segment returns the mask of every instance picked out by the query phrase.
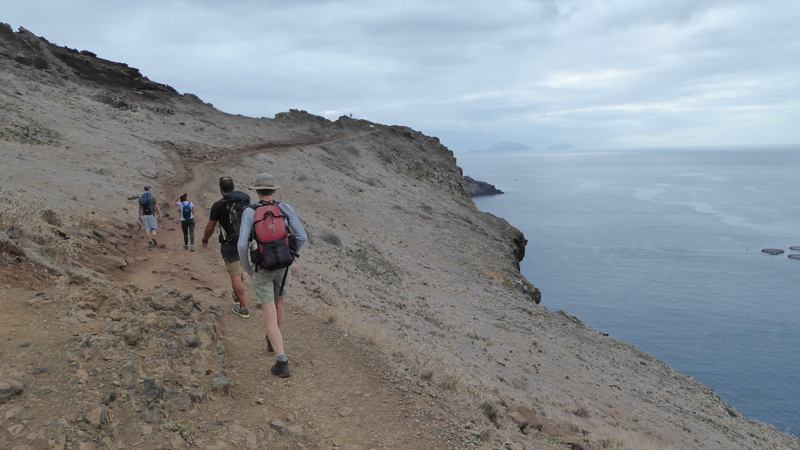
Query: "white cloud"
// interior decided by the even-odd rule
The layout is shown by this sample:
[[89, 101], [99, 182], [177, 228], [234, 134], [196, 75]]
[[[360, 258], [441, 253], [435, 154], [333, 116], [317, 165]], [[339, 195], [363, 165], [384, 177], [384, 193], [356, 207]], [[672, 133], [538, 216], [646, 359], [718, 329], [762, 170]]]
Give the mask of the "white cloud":
[[620, 83], [633, 74], [627, 71], [612, 69], [581, 73], [558, 73], [553, 75], [547, 80], [545, 84], [550, 87], [558, 89], [563, 88], [597, 88], [607, 86], [613, 83]]

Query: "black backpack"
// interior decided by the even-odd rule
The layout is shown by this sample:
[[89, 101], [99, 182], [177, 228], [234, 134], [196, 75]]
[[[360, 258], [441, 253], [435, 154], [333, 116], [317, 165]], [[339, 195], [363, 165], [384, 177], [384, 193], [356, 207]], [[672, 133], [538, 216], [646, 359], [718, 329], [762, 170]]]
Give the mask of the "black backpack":
[[234, 243], [238, 242], [242, 217], [244, 212], [250, 205], [249, 199], [224, 199], [228, 220], [228, 227], [220, 226], [222, 232], [220, 238], [221, 242], [226, 243]]

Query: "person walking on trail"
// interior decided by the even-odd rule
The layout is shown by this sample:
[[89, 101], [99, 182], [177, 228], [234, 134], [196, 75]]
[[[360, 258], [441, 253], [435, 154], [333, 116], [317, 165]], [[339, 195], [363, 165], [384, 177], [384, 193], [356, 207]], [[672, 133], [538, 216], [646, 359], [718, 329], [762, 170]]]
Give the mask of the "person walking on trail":
[[244, 270], [252, 277], [256, 295], [256, 304], [261, 307], [265, 324], [268, 350], [276, 353], [276, 361], [271, 370], [274, 375], [287, 378], [290, 374], [281, 329], [284, 313], [284, 295], [289, 276], [289, 268], [308, 238], [303, 226], [293, 209], [288, 203], [275, 201], [272, 196], [278, 188], [272, 175], [267, 173], [257, 175], [253, 188], [258, 194], [259, 202], [251, 206], [244, 211], [240, 228], [238, 244], [239, 259]]
[[138, 211], [139, 219], [143, 226], [143, 228], [148, 239], [148, 247], [153, 248], [159, 246], [156, 240], [157, 234], [157, 219], [161, 219], [161, 210], [156, 199], [152, 194], [150, 186], [144, 186], [144, 191], [139, 197], [139, 206]]
[[250, 204], [250, 197], [245, 193], [234, 190], [234, 182], [230, 177], [224, 176], [219, 179], [219, 186], [222, 198], [214, 203], [211, 208], [209, 220], [205, 228], [202, 243], [204, 248], [208, 248], [208, 242], [214, 231], [215, 227], [219, 224], [219, 235], [220, 249], [227, 273], [230, 277], [232, 286], [234, 303], [232, 309], [235, 314], [243, 318], [249, 318], [250, 315], [247, 306], [243, 281], [242, 267], [239, 262], [239, 254], [237, 248], [242, 213]]
[[184, 245], [183, 248], [187, 250], [195, 251], [195, 237], [194, 232], [195, 228], [194, 209], [194, 204], [190, 201], [188, 201], [188, 195], [185, 192], [175, 199], [174, 203], [178, 210], [180, 219]]

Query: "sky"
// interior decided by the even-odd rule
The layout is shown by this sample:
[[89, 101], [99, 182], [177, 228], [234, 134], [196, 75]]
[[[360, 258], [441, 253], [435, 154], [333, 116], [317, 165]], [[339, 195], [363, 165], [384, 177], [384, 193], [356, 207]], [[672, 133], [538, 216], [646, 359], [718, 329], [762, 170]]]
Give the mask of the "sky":
[[800, 3], [796, 0], [653, 0], [509, 0], [501, 2], [465, 0], [344, 1], [322, 0], [284, 1], [269, 0], [119, 1], [0, 0], [0, 21], [25, 28], [57, 44], [95, 52], [99, 56], [138, 67], [149, 78], [195, 94], [224, 111], [256, 117], [268, 117], [294, 107], [334, 119], [347, 114], [381, 123], [406, 125], [438, 137], [456, 153], [485, 149], [500, 142], [520, 142], [533, 149], [557, 148], [598, 149], [793, 144], [800, 142]]

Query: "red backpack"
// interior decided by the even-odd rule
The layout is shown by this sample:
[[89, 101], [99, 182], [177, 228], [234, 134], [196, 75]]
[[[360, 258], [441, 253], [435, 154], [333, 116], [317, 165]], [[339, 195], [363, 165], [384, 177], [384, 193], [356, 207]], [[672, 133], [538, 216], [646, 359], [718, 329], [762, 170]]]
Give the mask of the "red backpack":
[[293, 263], [295, 255], [291, 248], [290, 239], [290, 233], [285, 216], [281, 210], [277, 201], [266, 202], [262, 201], [255, 205], [255, 212], [251, 240], [257, 242], [255, 248], [251, 248], [251, 259], [257, 270], [259, 267], [268, 270], [274, 270], [288, 267]]

